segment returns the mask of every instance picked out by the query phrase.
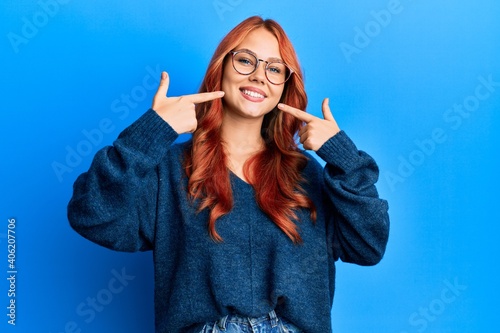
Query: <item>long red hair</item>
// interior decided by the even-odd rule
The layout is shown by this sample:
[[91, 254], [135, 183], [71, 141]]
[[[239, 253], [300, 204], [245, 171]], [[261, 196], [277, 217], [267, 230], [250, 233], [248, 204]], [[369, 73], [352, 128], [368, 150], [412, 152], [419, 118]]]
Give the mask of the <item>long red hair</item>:
[[[244, 175], [254, 188], [258, 205], [283, 232], [295, 243], [303, 242], [294, 221], [298, 220], [295, 210], [303, 208], [309, 209], [312, 219], [316, 220], [316, 209], [299, 184], [304, 181], [299, 173], [306, 166], [307, 158], [299, 152], [295, 136], [302, 126], [302, 122], [294, 117], [275, 108], [264, 117], [261, 134], [265, 142], [265, 149], [250, 158], [244, 165]], [[227, 161], [221, 136], [221, 128], [223, 116], [223, 104], [221, 98], [210, 102], [196, 105], [198, 128], [193, 134], [191, 146], [185, 157], [185, 171], [188, 177], [188, 192], [192, 199], [199, 199], [199, 210], [210, 209], [208, 225], [210, 235], [216, 241], [223, 241], [215, 229], [216, 220], [233, 208], [233, 199]], [[282, 59], [295, 71], [286, 83], [280, 102], [305, 111], [307, 104], [307, 96], [305, 92], [302, 72], [294, 49], [287, 35], [278, 23], [271, 19], [264, 20], [260, 17], [254, 16], [242, 22], [227, 34], [217, 48], [210, 62], [199, 92], [221, 91], [224, 64], [230, 52], [252, 31], [258, 28], [265, 28], [277, 38]]]

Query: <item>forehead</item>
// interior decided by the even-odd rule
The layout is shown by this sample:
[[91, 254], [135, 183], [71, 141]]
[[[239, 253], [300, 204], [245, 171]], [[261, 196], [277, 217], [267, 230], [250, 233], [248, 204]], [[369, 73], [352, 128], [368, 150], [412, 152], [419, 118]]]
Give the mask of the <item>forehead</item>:
[[264, 28], [259, 28], [249, 33], [245, 38], [235, 49], [246, 49], [250, 50], [260, 57], [264, 59], [271, 58], [280, 58], [280, 51], [278, 41], [276, 37], [270, 32]]

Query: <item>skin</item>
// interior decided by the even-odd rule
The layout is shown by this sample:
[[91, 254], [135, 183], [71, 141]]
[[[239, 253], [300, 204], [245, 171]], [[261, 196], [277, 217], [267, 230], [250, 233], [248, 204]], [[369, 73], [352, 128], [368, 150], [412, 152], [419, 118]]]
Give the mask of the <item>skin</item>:
[[[240, 178], [246, 182], [243, 172], [243, 165], [252, 155], [263, 149], [264, 145], [260, 132], [264, 116], [278, 105], [278, 109], [291, 115], [306, 123], [299, 133], [300, 141], [305, 149], [317, 151], [327, 140], [337, 134], [340, 130], [329, 108], [329, 100], [325, 98], [322, 104], [323, 119], [314, 116], [303, 111], [284, 104], [278, 104], [285, 85], [272, 85], [265, 76], [265, 63], [261, 62], [255, 72], [249, 75], [241, 75], [234, 70], [231, 61], [227, 61], [224, 67], [222, 91], [193, 94], [176, 97], [167, 97], [169, 83], [169, 77], [166, 72], [162, 72], [159, 87], [153, 99], [152, 108], [179, 134], [193, 132], [198, 127], [195, 112], [195, 104], [207, 102], [219, 98], [223, 98], [223, 119], [221, 136], [224, 142], [229, 163], [228, 167]], [[253, 51], [260, 59], [269, 60], [281, 57], [277, 39], [267, 29], [261, 28], [251, 32], [234, 50], [247, 49]], [[248, 98], [242, 93], [242, 89], [258, 90], [265, 98]]]
[[[284, 85], [275, 85], [270, 83], [265, 76], [265, 63], [261, 62], [256, 71], [249, 75], [244, 75], [240, 74], [233, 68], [231, 60], [225, 62], [222, 84], [222, 89], [225, 93], [224, 100], [224, 121], [237, 121], [238, 123], [245, 122], [245, 126], [249, 124], [261, 125], [264, 117], [268, 113], [278, 104], [284, 89]], [[269, 60], [274, 59], [281, 59], [279, 46], [277, 40], [272, 33], [263, 28], [250, 32], [242, 42], [233, 49], [237, 50], [246, 49], [251, 51], [256, 54], [259, 59]], [[240, 90], [244, 88], [253, 89], [257, 89], [266, 96], [260, 100], [248, 100]]]
[[[222, 90], [226, 93], [223, 100], [224, 108], [221, 136], [225, 144], [227, 158], [229, 163], [228, 167], [240, 178], [247, 181], [243, 173], [243, 167], [248, 158], [264, 148], [264, 141], [260, 133], [264, 116], [275, 108], [281, 98], [285, 85], [273, 85], [267, 79], [265, 73], [265, 63], [261, 62], [255, 72], [249, 75], [242, 75], [235, 71], [230, 60], [225, 62], [222, 85]], [[246, 49], [251, 51], [257, 55], [259, 59], [269, 60], [281, 58], [278, 42], [274, 35], [265, 29], [261, 28], [250, 32], [242, 42], [233, 49], [237, 50]], [[257, 99], [249, 98], [242, 93], [243, 89], [250, 90], [256, 90], [266, 97]]]
[[179, 97], [167, 97], [167, 94], [169, 86], [169, 77], [166, 72], [162, 72], [159, 87], [153, 99], [152, 107], [162, 119], [166, 121], [178, 134], [194, 132], [197, 127], [197, 121], [195, 111], [195, 104], [201, 103], [224, 97], [224, 92], [222, 91], [202, 93], [181, 96]]
[[334, 118], [329, 106], [329, 99], [325, 98], [323, 101], [322, 106], [323, 119], [316, 117], [301, 110], [282, 103], [278, 104], [278, 108], [283, 111], [292, 115], [305, 123], [305, 125], [299, 132], [300, 141], [305, 149], [317, 151], [325, 142], [339, 132], [340, 132], [340, 128]]

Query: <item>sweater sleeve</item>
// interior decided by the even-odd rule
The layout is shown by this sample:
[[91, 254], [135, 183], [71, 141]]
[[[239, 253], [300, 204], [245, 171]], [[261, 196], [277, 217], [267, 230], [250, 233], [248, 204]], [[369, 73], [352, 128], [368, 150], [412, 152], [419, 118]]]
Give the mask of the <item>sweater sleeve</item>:
[[72, 228], [86, 238], [101, 245], [115, 250], [132, 252], [148, 250], [152, 248], [154, 237], [157, 206], [158, 181], [157, 166], [167, 153], [178, 135], [154, 110], [150, 109], [131, 125], [122, 132], [112, 146], [106, 147], [97, 152], [88, 171], [80, 175], [75, 182], [73, 188], [73, 195], [68, 205], [68, 218]]
[[333, 238], [332, 249], [335, 260], [340, 259], [345, 262], [349, 262], [361, 265], [375, 265], [382, 259], [387, 245], [389, 230], [388, 203], [384, 200], [380, 199], [375, 184], [378, 180], [379, 170], [374, 160], [366, 153], [357, 149], [355, 145], [345, 133], [341, 131], [321, 146], [317, 153], [326, 163], [324, 170], [325, 189], [331, 212], [327, 213], [333, 226]]

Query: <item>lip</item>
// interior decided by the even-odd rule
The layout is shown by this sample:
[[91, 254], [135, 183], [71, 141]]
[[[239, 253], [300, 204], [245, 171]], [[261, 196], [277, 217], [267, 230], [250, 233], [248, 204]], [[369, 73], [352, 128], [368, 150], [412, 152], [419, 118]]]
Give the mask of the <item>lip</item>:
[[[262, 102], [267, 96], [263, 91], [257, 88], [253, 87], [245, 86], [247, 87], [242, 87], [239, 89], [243, 97], [248, 100], [254, 102]], [[255, 97], [248, 95], [243, 92], [245, 90], [257, 93], [265, 97], [262, 98], [258, 97]]]

